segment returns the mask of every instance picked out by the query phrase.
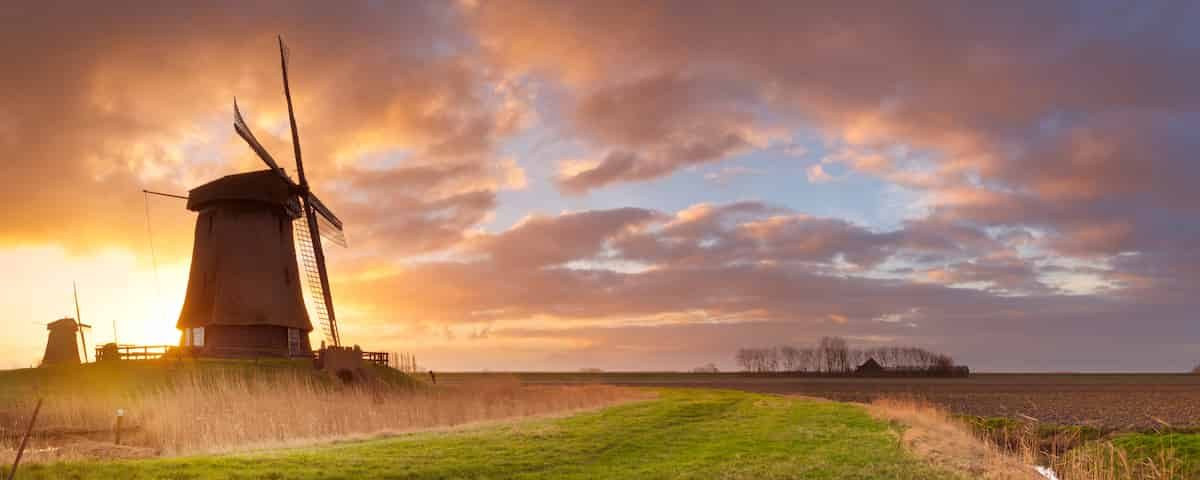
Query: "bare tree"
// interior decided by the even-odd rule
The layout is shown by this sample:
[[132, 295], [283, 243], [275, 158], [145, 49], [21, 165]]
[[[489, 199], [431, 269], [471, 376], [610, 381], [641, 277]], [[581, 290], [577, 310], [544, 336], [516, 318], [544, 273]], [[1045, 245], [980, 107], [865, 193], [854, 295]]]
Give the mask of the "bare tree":
[[777, 348], [781, 359], [783, 371], [790, 372], [795, 372], [800, 370], [800, 351], [794, 347], [785, 345]]
[[815, 371], [819, 370], [819, 366], [816, 364], [817, 360], [816, 350], [812, 348], [805, 348], [803, 349], [799, 349], [798, 354], [798, 364], [799, 362], [801, 372], [806, 372], [810, 370]]
[[[890, 370], [937, 371], [949, 372], [958, 369], [951, 357], [921, 348], [909, 346], [893, 346], [852, 349], [843, 337], [822, 337], [816, 347], [799, 348], [787, 345], [770, 348], [742, 348], [737, 351], [736, 360], [743, 371], [755, 373], [786, 372], [822, 372], [830, 374], [840, 374], [849, 373], [868, 359], [874, 359], [883, 367]], [[1200, 374], [1200, 365], [1195, 373]]]
[[753, 365], [751, 349], [745, 348], [739, 348], [735, 356], [736, 363], [741, 367], [743, 371], [753, 371]]
[[830, 373], [839, 373], [849, 371], [849, 351], [846, 341], [840, 337], [824, 337], [819, 341], [818, 352], [821, 357], [825, 372]]

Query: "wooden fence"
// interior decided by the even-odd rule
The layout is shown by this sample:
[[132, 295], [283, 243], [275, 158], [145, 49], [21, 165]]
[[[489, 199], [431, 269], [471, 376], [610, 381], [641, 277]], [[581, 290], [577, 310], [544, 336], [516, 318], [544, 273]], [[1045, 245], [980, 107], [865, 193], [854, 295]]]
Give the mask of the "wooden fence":
[[[274, 351], [249, 349], [223, 348], [218, 350], [210, 349], [201, 350], [188, 348], [183, 348], [173, 345], [120, 345], [106, 344], [95, 348], [97, 361], [128, 361], [160, 359], [169, 356], [173, 358], [181, 356], [192, 357], [203, 357], [207, 356], [224, 357], [241, 357], [248, 358], [277, 356]], [[373, 364], [386, 367], [392, 366], [392, 355], [387, 352], [374, 352], [362, 351], [362, 359]], [[319, 359], [320, 350], [307, 354], [293, 354], [288, 358], [295, 359]]]

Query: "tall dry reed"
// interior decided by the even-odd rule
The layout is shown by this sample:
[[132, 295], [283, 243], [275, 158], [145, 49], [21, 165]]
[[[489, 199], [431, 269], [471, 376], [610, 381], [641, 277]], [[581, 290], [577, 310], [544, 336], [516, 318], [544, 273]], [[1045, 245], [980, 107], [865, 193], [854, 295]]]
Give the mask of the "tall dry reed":
[[[647, 398], [652, 394], [641, 390], [601, 385], [558, 386], [525, 386], [513, 377], [495, 377], [455, 386], [415, 386], [407, 388], [381, 385], [342, 386], [305, 374], [284, 374], [260, 377], [226, 373], [190, 373], [182, 375], [162, 387], [134, 393], [56, 396], [48, 398], [37, 425], [42, 448], [54, 450], [55, 441], [111, 442], [116, 409], [124, 409], [125, 445], [151, 450], [156, 455], [210, 453], [301, 444], [419, 430], [452, 427], [476, 422], [561, 413], [609, 405], [628, 400]], [[21, 422], [31, 408], [19, 402], [0, 411], [1, 442], [11, 449]], [[70, 457], [69, 452], [63, 451], [56, 458]]]
[[977, 435], [966, 425], [953, 419], [948, 412], [927, 402], [913, 399], [882, 398], [871, 403], [868, 408], [874, 416], [903, 424], [902, 442], [911, 450], [934, 465], [961, 472], [969, 472], [987, 480], [1039, 480], [1044, 478], [1032, 468], [1027, 459], [1000, 448]]
[[[980, 474], [985, 478], [1030, 478], [1029, 466], [1038, 465], [1049, 467], [1060, 480], [1181, 480], [1197, 478], [1198, 472], [1186, 470], [1187, 464], [1168, 443], [1147, 456], [1137, 457], [1109, 440], [1087, 441], [1079, 437], [1078, 429], [1046, 435], [1036, 419], [1024, 417], [1018, 427], [982, 432], [955, 418], [941, 408], [920, 400], [885, 398], [871, 403], [871, 410], [877, 416], [899, 422], [907, 426], [904, 441], [919, 454], [940, 464], [959, 470]], [[1040, 473], [1031, 478], [1043, 478]]]

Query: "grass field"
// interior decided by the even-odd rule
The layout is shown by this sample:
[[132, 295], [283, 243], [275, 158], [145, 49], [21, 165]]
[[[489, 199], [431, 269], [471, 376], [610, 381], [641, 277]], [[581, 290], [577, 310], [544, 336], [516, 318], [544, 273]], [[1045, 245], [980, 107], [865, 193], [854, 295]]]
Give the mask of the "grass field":
[[872, 418], [861, 406], [731, 391], [670, 389], [661, 392], [658, 398], [555, 420], [530, 420], [455, 432], [413, 434], [359, 442], [223, 456], [187, 457], [105, 463], [88, 462], [33, 465], [21, 472], [26, 479], [213, 479], [240, 478], [288, 479], [455, 478], [578, 479], [604, 478], [903, 479], [949, 479], [965, 477], [927, 465], [901, 447], [896, 426]]
[[[607, 373], [518, 373], [518, 377], [526, 384], [559, 384], [604, 383], [613, 385], [736, 389], [753, 392], [810, 395], [841, 401], [868, 402], [881, 398], [914, 398], [938, 405], [956, 414], [989, 417], [1033, 417], [1044, 423], [1084, 425], [1110, 431], [1137, 431], [1161, 428], [1164, 421], [1174, 427], [1200, 427], [1200, 375], [1180, 374], [973, 374], [968, 378], [848, 378], [777, 376], [752, 376], [736, 373], [700, 374], [665, 372]], [[463, 381], [486, 374], [439, 374], [439, 381]]]
[[[190, 363], [140, 363], [0, 372], [0, 457], [10, 453], [36, 393], [53, 399], [20, 478], [277, 478], [965, 478], [943, 468], [949, 464], [959, 471], [1027, 470], [1028, 463], [1053, 465], [1064, 479], [1200, 479], [1199, 377], [1186, 375], [979, 374], [968, 378], [828, 378], [669, 373], [542, 373], [494, 374], [439, 373], [437, 386], [382, 368], [380, 385], [347, 388], [297, 362], [202, 361]], [[879, 401], [866, 410], [860, 405], [809, 400], [773, 394], [797, 394], [860, 402], [897, 398], [923, 411], [938, 405], [935, 415], [880, 416]], [[125, 451], [114, 451], [109, 434], [113, 401], [132, 408], [131, 422], [142, 427]], [[610, 406], [567, 418], [532, 420], [529, 415], [559, 415]], [[948, 445], [929, 440], [957, 437]]]
[[[613, 385], [735, 389], [752, 392], [805, 395], [852, 402], [870, 402], [881, 399], [909, 399], [936, 405], [976, 428], [978, 434], [1031, 463], [1052, 464], [1076, 471], [1074, 475], [1062, 474], [1062, 478], [1099, 479], [1200, 479], [1200, 375], [1182, 374], [973, 374], [968, 378], [855, 378], [776, 376], [757, 376], [734, 373], [704, 374], [661, 372], [549, 373], [518, 373], [518, 377], [527, 384], [573, 384], [604, 383]], [[482, 374], [441, 374], [445, 381], [467, 381]]]

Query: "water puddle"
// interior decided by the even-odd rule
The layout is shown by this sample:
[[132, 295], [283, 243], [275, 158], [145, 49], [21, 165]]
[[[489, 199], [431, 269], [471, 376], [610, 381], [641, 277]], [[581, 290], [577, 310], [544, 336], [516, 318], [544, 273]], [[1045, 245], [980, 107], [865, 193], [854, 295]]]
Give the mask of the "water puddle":
[[1032, 467], [1038, 471], [1041, 475], [1050, 480], [1059, 480], [1059, 477], [1057, 477], [1053, 470], [1047, 467], [1039, 466], [1036, 465]]

